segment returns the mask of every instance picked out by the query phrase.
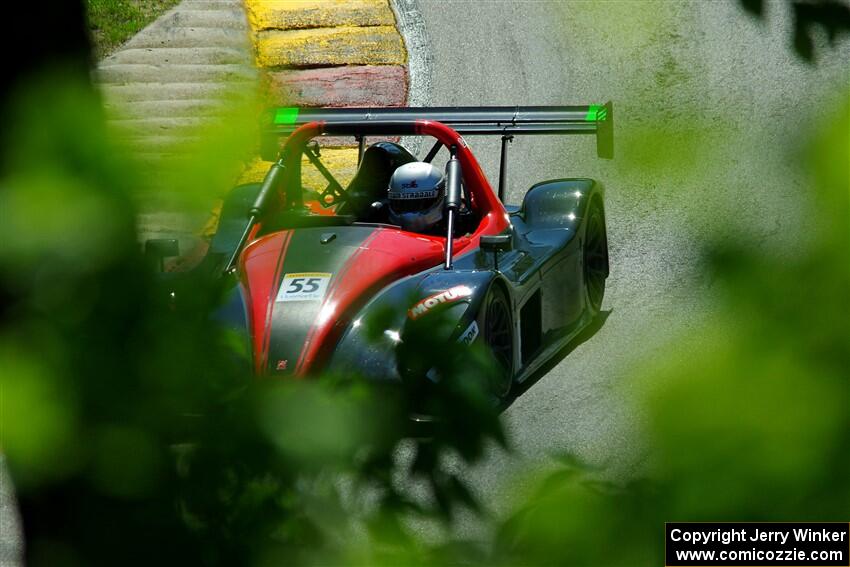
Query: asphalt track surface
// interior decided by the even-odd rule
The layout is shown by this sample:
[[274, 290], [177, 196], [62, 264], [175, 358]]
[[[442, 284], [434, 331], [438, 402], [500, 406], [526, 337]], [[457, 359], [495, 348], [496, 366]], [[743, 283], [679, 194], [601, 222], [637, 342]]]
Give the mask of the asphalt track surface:
[[[700, 269], [703, 245], [713, 238], [732, 235], [738, 227], [747, 227], [753, 242], [767, 253], [793, 253], [797, 239], [815, 219], [806, 215], [806, 180], [795, 166], [795, 146], [811, 127], [813, 118], [850, 92], [849, 44], [821, 55], [817, 68], [799, 61], [790, 49], [790, 16], [784, 3], [769, 3], [764, 24], [742, 11], [737, 2], [523, 2], [419, 0], [433, 59], [430, 98], [433, 105], [506, 105], [615, 103], [615, 160], [598, 160], [591, 137], [516, 139], [510, 148], [508, 203], [518, 203], [533, 182], [560, 177], [592, 177], [604, 181], [612, 269], [603, 310], [607, 316], [593, 335], [574, 347], [506, 410], [504, 416], [513, 451], [492, 450], [486, 461], [464, 473], [487, 503], [499, 510], [524, 483], [524, 473], [547, 464], [558, 454], [571, 453], [600, 468], [603, 477], [625, 480], [648, 471], [652, 448], [641, 433], [644, 417], [633, 401], [635, 369], [650, 359], [681, 355], [669, 348], [669, 340], [686, 335], [698, 336], [699, 324], [712, 314], [712, 278]], [[495, 187], [498, 173], [498, 140], [468, 139]], [[651, 132], [661, 127], [668, 133], [658, 145], [651, 144]]]

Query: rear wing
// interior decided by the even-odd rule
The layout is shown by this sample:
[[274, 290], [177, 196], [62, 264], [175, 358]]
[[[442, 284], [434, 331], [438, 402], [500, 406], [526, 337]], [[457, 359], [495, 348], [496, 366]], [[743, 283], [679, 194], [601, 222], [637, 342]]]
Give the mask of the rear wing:
[[286, 107], [272, 110], [267, 117], [267, 124], [263, 130], [262, 157], [267, 160], [276, 160], [280, 138], [288, 136], [301, 125], [313, 122], [324, 122], [326, 134], [355, 136], [359, 141], [364, 136], [414, 135], [416, 122], [426, 120], [440, 122], [452, 128], [462, 135], [497, 135], [504, 136], [595, 134], [598, 157], [613, 158], [613, 109], [610, 101], [602, 105], [571, 106], [438, 107], [422, 108], [401, 107], [389, 108], [304, 108]]

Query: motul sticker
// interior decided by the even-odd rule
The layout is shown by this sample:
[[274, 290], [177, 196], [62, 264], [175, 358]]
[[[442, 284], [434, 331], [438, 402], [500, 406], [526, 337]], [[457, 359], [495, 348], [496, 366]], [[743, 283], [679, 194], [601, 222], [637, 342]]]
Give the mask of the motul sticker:
[[276, 302], [321, 300], [324, 296], [332, 275], [331, 273], [307, 272], [303, 273], [289, 273], [284, 275], [279, 291], [277, 295]]
[[408, 310], [408, 316], [414, 320], [428, 313], [430, 310], [439, 305], [453, 302], [471, 295], [472, 291], [469, 287], [461, 285], [462, 286], [456, 286], [445, 291], [440, 292], [422, 300]]
[[468, 328], [464, 331], [458, 339], [458, 342], [464, 345], [469, 345], [478, 337], [479, 333], [479, 328], [476, 321], [472, 321]]

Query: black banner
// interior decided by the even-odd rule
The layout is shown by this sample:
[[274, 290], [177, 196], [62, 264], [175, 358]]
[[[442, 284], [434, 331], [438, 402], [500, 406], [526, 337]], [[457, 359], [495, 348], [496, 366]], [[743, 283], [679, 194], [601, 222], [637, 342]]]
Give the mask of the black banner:
[[811, 522], [807, 523], [666, 523], [665, 550], [667, 567], [733, 566], [742, 567], [756, 566], [760, 567], [777, 566], [835, 567], [850, 566], [850, 523]]

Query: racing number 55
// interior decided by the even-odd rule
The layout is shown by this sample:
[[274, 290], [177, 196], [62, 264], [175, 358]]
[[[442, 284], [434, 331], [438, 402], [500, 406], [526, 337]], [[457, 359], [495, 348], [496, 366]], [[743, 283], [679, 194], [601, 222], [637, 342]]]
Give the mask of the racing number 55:
[[285, 274], [278, 293], [276, 301], [280, 302], [285, 301], [298, 301], [319, 300], [323, 298], [332, 274], [328, 273], [291, 273]]
[[[312, 278], [295, 278], [291, 280], [286, 293], [299, 293], [303, 291], [306, 293], [313, 293], [319, 289], [321, 278]], [[306, 285], [301, 283], [306, 279]]]

